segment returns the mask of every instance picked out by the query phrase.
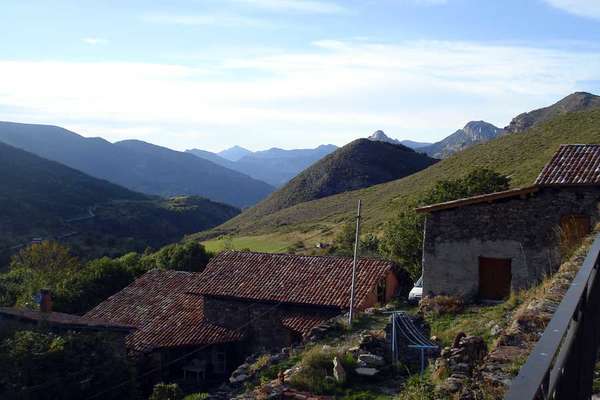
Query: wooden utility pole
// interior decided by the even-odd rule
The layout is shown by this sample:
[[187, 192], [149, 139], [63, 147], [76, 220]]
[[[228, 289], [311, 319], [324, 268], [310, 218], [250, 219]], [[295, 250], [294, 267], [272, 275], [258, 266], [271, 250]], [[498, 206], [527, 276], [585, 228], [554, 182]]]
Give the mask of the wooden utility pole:
[[354, 253], [352, 273], [351, 286], [350, 304], [349, 315], [349, 324], [351, 327], [353, 318], [354, 310], [355, 286], [356, 282], [357, 262], [359, 246], [360, 234], [361, 210], [361, 201], [359, 198], [358, 203], [358, 209], [356, 219], [356, 227], [354, 249]]

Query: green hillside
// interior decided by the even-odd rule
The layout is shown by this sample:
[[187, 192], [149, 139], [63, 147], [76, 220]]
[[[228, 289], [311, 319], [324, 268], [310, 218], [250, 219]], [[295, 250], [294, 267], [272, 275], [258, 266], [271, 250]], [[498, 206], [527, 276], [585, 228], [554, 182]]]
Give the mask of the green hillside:
[[319, 232], [326, 236], [334, 228], [350, 218], [355, 209], [357, 200], [363, 199], [366, 230], [380, 229], [387, 219], [417, 196], [431, 188], [435, 182], [441, 179], [457, 178], [476, 168], [483, 167], [490, 168], [512, 177], [511, 185], [515, 187], [531, 184], [544, 165], [551, 157], [561, 143], [600, 143], [600, 108], [592, 110], [565, 114], [538, 125], [523, 133], [507, 135], [483, 144], [476, 145], [417, 173], [401, 179], [360, 190], [348, 192], [301, 204], [272, 213], [262, 214], [257, 213], [257, 208], [249, 210], [213, 230], [197, 237], [206, 238], [226, 234], [241, 236], [260, 235], [275, 232], [297, 232], [301, 234], [308, 232], [315, 232], [311, 239], [317, 240]]
[[245, 213], [244, 219], [263, 216], [305, 202], [330, 196], [336, 194], [359, 189], [394, 180], [415, 173], [433, 164], [438, 161], [405, 146], [365, 139], [358, 139], [328, 155], [302, 172], [283, 187], [272, 194], [265, 200]]
[[183, 197], [166, 200], [137, 193], [100, 179], [94, 178], [56, 162], [50, 161], [0, 142], [0, 259], [5, 258], [18, 246], [30, 242], [32, 238], [53, 239], [67, 242], [80, 249], [79, 253], [89, 257], [107, 254], [114, 255], [129, 250], [143, 250], [148, 246], [157, 247], [180, 239], [186, 234], [215, 226], [234, 216], [239, 212], [236, 208], [197, 197]]

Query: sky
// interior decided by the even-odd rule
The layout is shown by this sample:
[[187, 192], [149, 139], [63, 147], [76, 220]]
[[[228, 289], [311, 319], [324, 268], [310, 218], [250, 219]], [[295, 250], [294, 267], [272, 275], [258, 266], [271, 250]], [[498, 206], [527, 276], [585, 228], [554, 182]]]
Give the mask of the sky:
[[341, 145], [381, 129], [394, 138], [430, 142], [439, 140], [473, 120], [485, 120], [503, 128], [517, 114], [554, 103], [575, 90], [600, 94], [600, 0], [186, 0], [155, 1], [135, 0], [2, 0], [0, 11], [0, 120], [58, 125], [89, 137], [101, 136], [111, 141], [138, 139], [179, 150], [194, 148], [218, 151], [237, 144], [255, 151], [272, 147], [307, 148], [329, 143]]

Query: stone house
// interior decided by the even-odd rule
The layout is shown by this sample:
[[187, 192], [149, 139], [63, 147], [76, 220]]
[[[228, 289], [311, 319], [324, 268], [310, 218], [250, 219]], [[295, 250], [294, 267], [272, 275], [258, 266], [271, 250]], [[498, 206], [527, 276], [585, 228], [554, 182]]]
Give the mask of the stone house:
[[[279, 349], [300, 340], [317, 326], [349, 308], [352, 259], [343, 257], [324, 257], [242, 252], [224, 252], [212, 259], [202, 273], [152, 270], [90, 311], [85, 316], [133, 326], [138, 328], [127, 337], [127, 345], [130, 352], [138, 357], [143, 370], [155, 371], [146, 383], [177, 380], [190, 362], [206, 367], [202, 378], [219, 380], [226, 376], [251, 353], [261, 350]], [[356, 308], [360, 310], [390, 301], [400, 286], [391, 262], [361, 258], [357, 264], [356, 295]]]
[[540, 281], [543, 277], [557, 269], [563, 257], [599, 220], [598, 206], [600, 199], [600, 145], [561, 145], [549, 163], [545, 166], [532, 186], [472, 197], [419, 208], [417, 212], [426, 213], [423, 252], [423, 292], [424, 296], [447, 295], [457, 296], [470, 300], [500, 300], [506, 298], [512, 290], [525, 288]]

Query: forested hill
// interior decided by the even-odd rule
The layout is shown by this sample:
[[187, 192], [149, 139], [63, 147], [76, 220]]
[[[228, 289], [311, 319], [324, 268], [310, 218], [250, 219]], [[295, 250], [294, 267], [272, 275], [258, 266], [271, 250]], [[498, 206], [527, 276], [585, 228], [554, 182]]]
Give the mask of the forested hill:
[[358, 139], [337, 150], [306, 169], [284, 186], [255, 207], [246, 211], [242, 218], [249, 218], [266, 215], [305, 202], [394, 180], [414, 173], [428, 167], [438, 161], [402, 145], [366, 139]]
[[181, 239], [185, 234], [209, 228], [223, 222], [239, 213], [238, 209], [197, 197], [184, 197], [165, 200], [135, 192], [103, 180], [97, 179], [59, 163], [45, 159], [8, 145], [0, 143], [0, 220], [0, 250], [5, 254], [8, 248], [29, 242], [33, 238], [68, 240], [91, 254], [85, 255], [114, 254], [131, 250], [142, 250], [147, 246], [155, 247]]
[[113, 144], [101, 138], [86, 138], [62, 128], [54, 126], [0, 122], [0, 141], [50, 160], [56, 161], [94, 177], [106, 180], [142, 193], [164, 196], [197, 195], [240, 207], [250, 206], [265, 198], [274, 188], [267, 184], [236, 171], [228, 169], [209, 161], [184, 153], [138, 141], [127, 141]]

